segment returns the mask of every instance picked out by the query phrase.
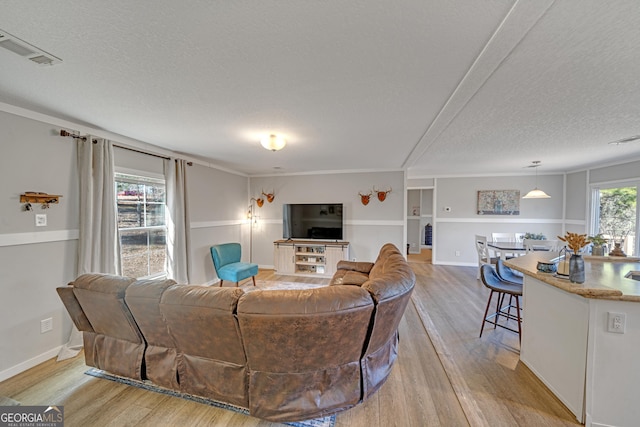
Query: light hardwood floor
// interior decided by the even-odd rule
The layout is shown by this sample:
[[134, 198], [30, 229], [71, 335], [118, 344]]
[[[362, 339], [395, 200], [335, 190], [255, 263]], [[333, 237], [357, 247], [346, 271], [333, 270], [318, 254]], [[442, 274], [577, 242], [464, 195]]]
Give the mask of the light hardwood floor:
[[[378, 392], [363, 404], [337, 415], [336, 427], [439, 426], [561, 426], [578, 424], [570, 413], [518, 359], [518, 341], [516, 335], [508, 331], [488, 329], [480, 340], [478, 334], [488, 292], [476, 278], [476, 268], [439, 266], [422, 263], [411, 263], [417, 277], [416, 288], [400, 325], [400, 342], [399, 357], [388, 380]], [[279, 425], [228, 411], [87, 376], [83, 356], [79, 355], [74, 359], [58, 362], [53, 359], [0, 383], [0, 396], [7, 396], [26, 405], [64, 405], [66, 426], [258, 426], [262, 427]], [[267, 270], [259, 273], [258, 279], [323, 283], [325, 279], [278, 276]]]

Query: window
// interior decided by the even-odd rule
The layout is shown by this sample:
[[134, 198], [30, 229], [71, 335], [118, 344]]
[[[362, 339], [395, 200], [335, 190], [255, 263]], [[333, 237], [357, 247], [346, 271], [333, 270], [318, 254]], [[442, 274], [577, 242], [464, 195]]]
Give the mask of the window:
[[165, 183], [163, 179], [116, 173], [116, 191], [122, 274], [126, 276], [138, 278], [158, 277], [166, 274], [165, 262], [166, 258], [166, 239], [167, 229], [165, 215]]
[[638, 185], [631, 183], [631, 184], [607, 187], [594, 188], [592, 193], [593, 207], [592, 214], [593, 222], [592, 229], [594, 234], [601, 233], [609, 242], [609, 250], [613, 249], [615, 243], [620, 244], [621, 248], [626, 255], [633, 256], [638, 255], [638, 245], [636, 237], [638, 228], [637, 195]]

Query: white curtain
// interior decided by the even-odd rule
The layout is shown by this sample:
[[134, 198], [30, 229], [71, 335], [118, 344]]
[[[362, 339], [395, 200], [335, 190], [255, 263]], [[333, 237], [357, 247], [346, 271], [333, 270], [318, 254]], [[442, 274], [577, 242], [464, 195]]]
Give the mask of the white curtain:
[[[79, 234], [77, 268], [77, 275], [92, 273], [120, 274], [120, 256], [117, 223], [117, 213], [114, 174], [113, 146], [111, 141], [87, 136], [86, 140], [77, 139], [77, 164], [79, 184], [79, 198], [80, 202], [79, 217]], [[70, 337], [59, 353], [58, 360], [74, 357], [83, 346], [82, 335], [73, 325]]]
[[189, 283], [190, 271], [190, 257], [189, 253], [190, 243], [190, 228], [188, 210], [187, 183], [186, 175], [187, 161], [178, 159], [168, 159], [163, 162], [166, 186], [167, 232], [167, 277], [181, 283]]

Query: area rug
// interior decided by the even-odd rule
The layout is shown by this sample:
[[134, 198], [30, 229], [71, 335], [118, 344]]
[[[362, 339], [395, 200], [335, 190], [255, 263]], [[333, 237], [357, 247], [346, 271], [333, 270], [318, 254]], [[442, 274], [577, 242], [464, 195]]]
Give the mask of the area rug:
[[326, 284], [317, 284], [297, 282], [268, 281], [265, 280], [256, 280], [256, 286], [254, 286], [250, 280], [246, 282], [240, 286], [245, 292], [249, 292], [253, 290], [293, 290], [314, 289], [329, 286]]
[[[95, 368], [91, 368], [84, 373], [97, 378], [105, 379], [124, 384], [159, 393], [181, 398], [187, 400], [247, 415], [249, 415], [248, 410], [237, 406], [215, 400], [176, 391], [158, 386], [148, 381], [140, 381], [111, 374]], [[335, 415], [325, 417], [309, 420], [294, 422], [285, 422], [281, 424], [296, 427], [335, 427]]]

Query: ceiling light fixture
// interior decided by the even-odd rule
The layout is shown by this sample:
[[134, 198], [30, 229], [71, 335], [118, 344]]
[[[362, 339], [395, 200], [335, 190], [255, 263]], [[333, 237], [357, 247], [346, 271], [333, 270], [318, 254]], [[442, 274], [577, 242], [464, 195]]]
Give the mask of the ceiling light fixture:
[[526, 167], [531, 168], [535, 168], [536, 172], [535, 179], [535, 188], [527, 193], [522, 199], [536, 199], [551, 198], [543, 191], [537, 188], [537, 182], [538, 168], [540, 165], [541, 161], [533, 161], [531, 165]]
[[275, 135], [276, 134], [272, 134], [268, 137], [266, 137], [261, 140], [261, 144], [264, 148], [272, 151], [276, 151], [280, 150], [285, 147], [286, 141], [283, 137]]
[[609, 142], [608, 144], [611, 145], [620, 145], [635, 141], [640, 139], [640, 135], [637, 135], [633, 136], [624, 138], [614, 141]]

